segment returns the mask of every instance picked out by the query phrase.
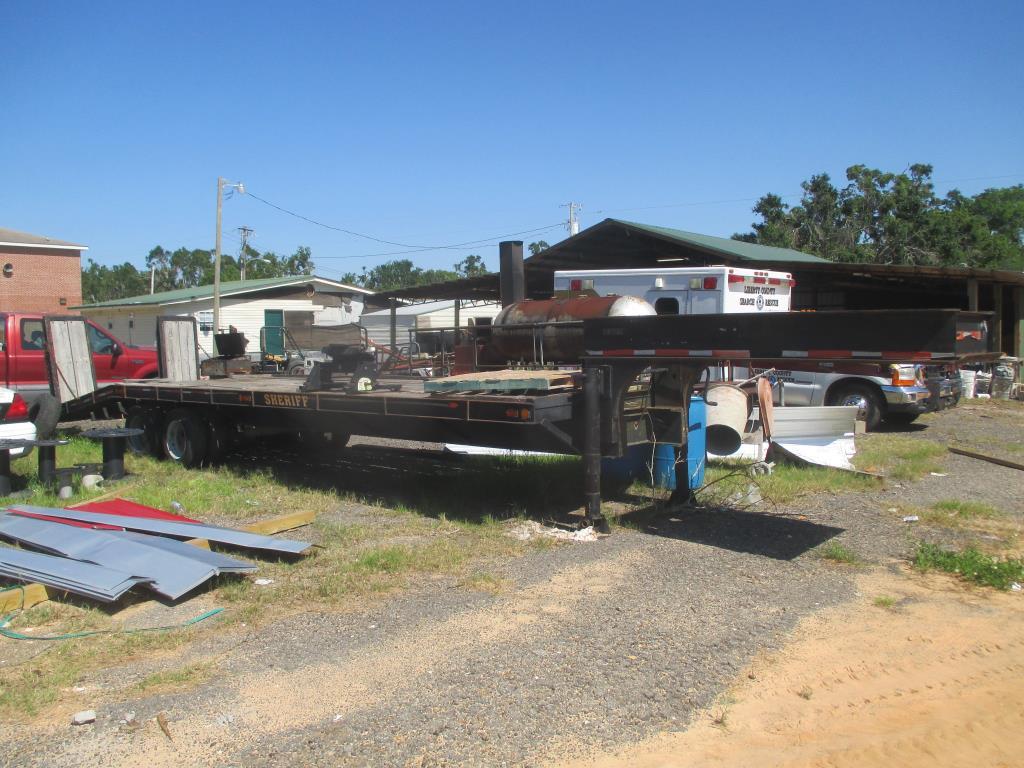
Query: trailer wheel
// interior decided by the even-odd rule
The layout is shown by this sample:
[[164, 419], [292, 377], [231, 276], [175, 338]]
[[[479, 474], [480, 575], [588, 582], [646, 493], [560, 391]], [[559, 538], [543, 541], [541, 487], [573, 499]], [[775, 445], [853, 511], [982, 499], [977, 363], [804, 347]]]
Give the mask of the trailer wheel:
[[136, 405], [129, 408], [125, 417], [125, 427], [144, 429], [143, 434], [128, 438], [128, 446], [135, 455], [146, 455], [154, 457], [162, 457], [161, 442], [161, 426], [159, 413], [151, 409]]
[[200, 466], [207, 458], [208, 445], [207, 426], [194, 411], [187, 409], [176, 409], [169, 412], [164, 421], [162, 448], [166, 457], [190, 468]]
[[829, 404], [843, 406], [857, 406], [859, 410], [858, 416], [863, 418], [868, 431], [877, 429], [882, 419], [883, 403], [879, 392], [870, 385], [856, 382], [849, 382], [839, 386], [829, 394]]
[[60, 404], [54, 396], [48, 393], [42, 393], [30, 408], [30, 420], [36, 425], [36, 439], [49, 439], [55, 432], [59, 419], [61, 408]]
[[207, 452], [206, 459], [206, 464], [215, 464], [220, 462], [231, 446], [232, 440], [232, 435], [224, 418], [215, 412], [210, 412], [208, 416]]

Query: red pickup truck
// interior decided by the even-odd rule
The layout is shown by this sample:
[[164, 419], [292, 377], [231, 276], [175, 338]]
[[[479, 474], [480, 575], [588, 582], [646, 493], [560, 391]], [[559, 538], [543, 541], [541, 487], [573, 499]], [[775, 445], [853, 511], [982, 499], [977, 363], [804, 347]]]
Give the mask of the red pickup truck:
[[[29, 406], [30, 418], [36, 425], [39, 438], [52, 434], [59, 417], [59, 404], [50, 392], [45, 353], [44, 317], [40, 314], [0, 312], [0, 385], [20, 393]], [[155, 377], [159, 373], [156, 349], [127, 345], [91, 321], [86, 320], [98, 384], [120, 380]]]

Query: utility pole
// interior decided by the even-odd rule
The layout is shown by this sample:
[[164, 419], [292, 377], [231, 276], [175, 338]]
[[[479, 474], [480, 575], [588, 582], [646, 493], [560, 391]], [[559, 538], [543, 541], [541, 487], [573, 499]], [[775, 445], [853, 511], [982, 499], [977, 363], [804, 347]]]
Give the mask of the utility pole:
[[222, 177], [218, 177], [217, 184], [216, 211], [215, 261], [214, 270], [213, 317], [213, 334], [219, 333], [220, 307], [221, 248], [222, 210], [223, 188], [226, 180]]
[[255, 231], [247, 226], [242, 226], [238, 228], [241, 239], [241, 244], [239, 260], [240, 270], [240, 278], [243, 282], [246, 278], [245, 264], [246, 258], [246, 250], [248, 237]]
[[150, 294], [155, 294], [155, 271], [156, 267], [154, 263], [151, 267]]
[[229, 186], [233, 189], [237, 189], [240, 193], [244, 194], [244, 186], [241, 182], [235, 183], [230, 182], [222, 177], [218, 177], [217, 182], [216, 215], [215, 253], [214, 276], [213, 309], [213, 330], [215, 334], [219, 332], [220, 324], [220, 296], [221, 254], [222, 214], [223, 192], [225, 186]]
[[569, 233], [570, 237], [579, 233], [579, 222], [577, 217], [577, 213], [582, 210], [582, 203], [570, 202], [559, 207], [567, 207], [569, 210], [569, 217], [566, 225]]

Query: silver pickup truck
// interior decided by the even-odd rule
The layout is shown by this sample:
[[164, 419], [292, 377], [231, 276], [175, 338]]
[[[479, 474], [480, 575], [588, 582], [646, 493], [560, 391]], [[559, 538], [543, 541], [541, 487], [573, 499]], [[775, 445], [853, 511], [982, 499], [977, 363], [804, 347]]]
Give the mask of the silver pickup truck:
[[[908, 424], [924, 412], [954, 405], [959, 398], [959, 379], [948, 375], [943, 366], [928, 366], [913, 364], [883, 366], [873, 364], [820, 362], [807, 364], [788, 370], [775, 370], [768, 375], [774, 386], [776, 403], [789, 406], [857, 405], [868, 430], [876, 429], [882, 421], [892, 424]], [[736, 367], [733, 375], [736, 380], [765, 372], [762, 368], [749, 369]]]

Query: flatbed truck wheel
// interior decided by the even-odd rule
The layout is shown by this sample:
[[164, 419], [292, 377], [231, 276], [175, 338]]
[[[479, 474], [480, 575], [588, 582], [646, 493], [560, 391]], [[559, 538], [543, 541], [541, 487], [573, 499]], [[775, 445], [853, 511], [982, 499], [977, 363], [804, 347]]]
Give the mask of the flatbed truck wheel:
[[169, 459], [190, 468], [200, 466], [207, 460], [208, 450], [208, 428], [206, 423], [195, 410], [181, 408], [170, 411], [164, 419], [162, 444], [164, 455]]

